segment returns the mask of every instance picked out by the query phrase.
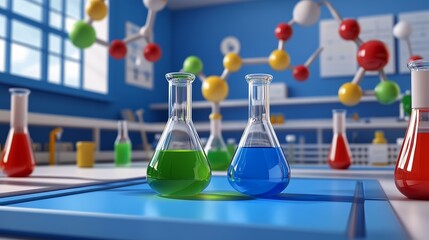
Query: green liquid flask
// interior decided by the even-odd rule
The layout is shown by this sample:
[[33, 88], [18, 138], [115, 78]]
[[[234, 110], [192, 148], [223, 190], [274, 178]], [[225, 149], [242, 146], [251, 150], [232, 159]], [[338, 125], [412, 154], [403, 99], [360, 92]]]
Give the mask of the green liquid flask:
[[155, 152], [147, 168], [147, 178], [149, 186], [161, 195], [173, 197], [190, 196], [198, 194], [208, 186], [211, 178], [211, 169], [206, 155], [203, 150], [198, 136], [193, 124], [191, 114], [191, 95], [192, 97], [191, 85], [195, 77], [192, 73], [167, 73], [166, 77], [169, 83], [169, 119], [157, 145]]
[[115, 159], [115, 165], [118, 166], [130, 166], [131, 164], [132, 152], [132, 147], [131, 142], [128, 136], [127, 123], [126, 121], [119, 121], [118, 124], [118, 135], [115, 141], [114, 148], [115, 156], [114, 161]]
[[222, 116], [219, 112], [219, 104], [214, 102], [212, 114], [210, 114], [210, 136], [204, 149], [206, 153], [211, 166], [211, 170], [223, 171], [227, 170], [231, 161], [231, 156], [229, 153], [225, 143], [221, 134], [221, 120]]

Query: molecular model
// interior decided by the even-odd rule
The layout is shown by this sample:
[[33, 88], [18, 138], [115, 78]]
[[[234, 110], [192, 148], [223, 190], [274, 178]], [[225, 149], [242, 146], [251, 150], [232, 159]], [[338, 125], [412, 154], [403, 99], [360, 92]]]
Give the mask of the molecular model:
[[110, 44], [96, 38], [96, 33], [92, 24], [93, 21], [98, 21], [102, 20], [107, 16], [108, 8], [104, 0], [90, 0], [86, 8], [86, 12], [90, 20], [84, 21], [82, 20], [75, 23], [72, 30], [69, 35], [70, 41], [77, 47], [82, 49], [90, 47], [95, 42], [99, 43], [105, 46], [109, 46], [109, 52], [110, 56], [116, 59], [123, 59], [127, 53], [127, 43], [128, 43], [144, 38], [147, 43], [143, 51], [143, 55], [145, 59], [151, 62], [156, 62], [161, 58], [162, 52], [161, 48], [156, 44], [151, 41], [153, 34], [153, 29], [156, 13], [164, 8], [168, 0], [143, 0], [145, 7], [149, 9], [145, 25], [140, 29], [139, 33], [126, 38], [123, 40], [113, 40]]

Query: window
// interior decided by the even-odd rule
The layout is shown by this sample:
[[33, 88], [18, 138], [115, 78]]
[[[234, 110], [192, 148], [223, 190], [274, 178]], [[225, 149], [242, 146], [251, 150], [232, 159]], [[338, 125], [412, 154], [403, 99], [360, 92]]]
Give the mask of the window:
[[[0, 81], [8, 81], [9, 83], [41, 88], [66, 93], [74, 93], [86, 95], [93, 93], [107, 95], [108, 91], [107, 67], [108, 61], [108, 48], [97, 43], [83, 51], [75, 47], [68, 39], [68, 34], [75, 22], [85, 17], [84, 12], [85, 0], [18, 0], [14, 1], [0, 0], [0, 74], [10, 75], [12, 77], [0, 78]], [[98, 39], [108, 42], [108, 19], [102, 21], [94, 22], [93, 25], [97, 33]]]

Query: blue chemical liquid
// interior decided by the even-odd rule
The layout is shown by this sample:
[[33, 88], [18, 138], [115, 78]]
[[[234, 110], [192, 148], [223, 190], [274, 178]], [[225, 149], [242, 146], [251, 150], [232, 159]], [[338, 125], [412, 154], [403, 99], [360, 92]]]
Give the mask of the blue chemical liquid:
[[230, 185], [238, 191], [244, 194], [254, 196], [267, 196], [279, 194], [281, 192], [287, 187], [290, 179], [290, 169], [282, 149], [278, 147], [239, 147], [228, 170], [228, 178]]

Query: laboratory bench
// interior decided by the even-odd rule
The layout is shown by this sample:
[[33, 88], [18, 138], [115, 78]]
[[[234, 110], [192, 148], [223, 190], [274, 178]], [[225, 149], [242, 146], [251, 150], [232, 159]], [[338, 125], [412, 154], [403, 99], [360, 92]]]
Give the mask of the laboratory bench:
[[118, 168], [111, 164], [97, 164], [92, 168], [79, 168], [73, 165], [53, 166], [38, 166], [29, 178], [10, 178], [0, 175], [0, 236], [7, 237], [53, 239], [63, 238], [126, 239], [272, 239], [280, 238], [297, 239], [344, 239], [348, 238], [371, 239], [423, 239], [429, 237], [429, 229], [427, 225], [429, 218], [429, 202], [408, 199], [399, 193], [393, 181], [393, 166], [376, 167], [368, 166], [353, 166], [347, 170], [331, 170], [325, 165], [291, 165], [291, 180], [288, 187], [279, 195], [265, 198], [255, 198], [242, 195], [231, 188], [224, 172], [214, 172], [209, 186], [200, 195], [183, 198], [168, 198], [157, 195], [148, 185], [145, 178], [147, 162], [139, 162], [128, 168]]

